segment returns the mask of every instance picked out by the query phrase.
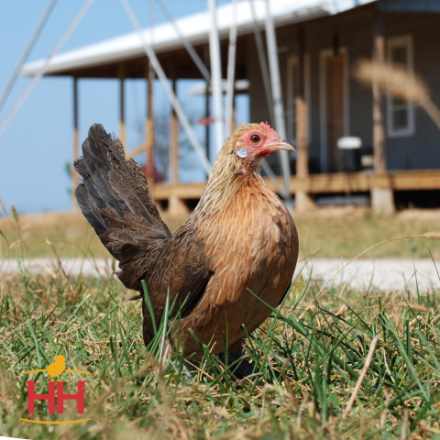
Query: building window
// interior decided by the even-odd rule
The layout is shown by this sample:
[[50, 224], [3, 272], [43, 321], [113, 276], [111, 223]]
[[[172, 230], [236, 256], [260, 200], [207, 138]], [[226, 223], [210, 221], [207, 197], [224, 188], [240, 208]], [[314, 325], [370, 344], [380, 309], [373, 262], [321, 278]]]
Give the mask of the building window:
[[[388, 94], [387, 99], [387, 130], [389, 138], [397, 137], [410, 136], [415, 133], [415, 123], [414, 106], [412, 102], [396, 98]], [[407, 36], [397, 37], [388, 39], [387, 50], [387, 62], [394, 64], [403, 65], [409, 72], [413, 73], [413, 53], [412, 36]]]

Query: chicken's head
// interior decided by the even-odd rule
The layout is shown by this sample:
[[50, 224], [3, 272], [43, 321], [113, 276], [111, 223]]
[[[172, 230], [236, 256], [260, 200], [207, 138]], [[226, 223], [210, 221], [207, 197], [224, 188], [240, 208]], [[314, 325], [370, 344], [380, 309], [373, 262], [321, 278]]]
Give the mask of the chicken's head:
[[280, 150], [290, 151], [294, 150], [293, 146], [289, 143], [281, 138], [275, 130], [267, 123], [262, 122], [261, 124], [248, 124], [241, 127], [237, 130], [238, 137], [237, 135], [233, 148], [234, 153], [238, 160], [242, 162], [244, 166], [249, 165], [253, 165], [260, 162], [264, 158]]

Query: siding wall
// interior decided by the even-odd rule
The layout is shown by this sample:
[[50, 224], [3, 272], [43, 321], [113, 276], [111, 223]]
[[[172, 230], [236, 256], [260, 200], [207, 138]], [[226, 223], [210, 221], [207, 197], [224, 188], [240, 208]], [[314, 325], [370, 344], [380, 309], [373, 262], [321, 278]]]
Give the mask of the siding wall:
[[[371, 57], [372, 49], [373, 15], [369, 12], [362, 16], [346, 18], [336, 17], [332, 21], [311, 23], [305, 27], [305, 51], [310, 57], [311, 138], [309, 148], [311, 159], [319, 162], [321, 149], [320, 88], [320, 51], [332, 49], [334, 32], [339, 34], [340, 47], [347, 50], [350, 74], [348, 86], [349, 125], [348, 135], [359, 136], [365, 146], [372, 146], [372, 91], [351, 78], [351, 69], [358, 58]], [[385, 13], [384, 18], [384, 30], [385, 38], [410, 34], [413, 38], [414, 60], [414, 70], [425, 79], [431, 90], [433, 100], [440, 108], [440, 14]], [[415, 134], [409, 137], [387, 138], [387, 166], [391, 170], [440, 168], [440, 131], [422, 109], [415, 109]], [[270, 121], [256, 47], [253, 39], [248, 39], [248, 71], [250, 82], [250, 113], [252, 121]], [[288, 56], [296, 53], [296, 29], [293, 25], [278, 30], [277, 35], [282, 86], [285, 98], [287, 80], [286, 76]]]
[[[386, 15], [384, 23], [386, 36], [392, 37], [409, 34], [413, 36], [414, 58], [414, 69], [428, 84], [432, 93], [431, 97], [436, 105], [440, 107], [440, 14], [417, 14], [397, 13]], [[415, 134], [410, 137], [387, 139], [387, 149], [388, 169], [413, 169], [440, 168], [440, 131], [423, 109], [415, 109]]]

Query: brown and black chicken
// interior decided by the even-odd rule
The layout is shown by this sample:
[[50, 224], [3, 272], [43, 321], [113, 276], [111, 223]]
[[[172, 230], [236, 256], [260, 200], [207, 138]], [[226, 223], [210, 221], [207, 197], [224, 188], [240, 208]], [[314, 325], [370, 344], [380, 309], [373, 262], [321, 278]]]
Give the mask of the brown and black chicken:
[[[161, 319], [164, 312], [168, 290], [170, 302], [181, 308], [180, 337], [179, 346], [184, 347], [184, 356], [200, 357], [202, 353], [190, 330], [215, 354], [223, 352], [226, 333], [229, 354], [240, 353], [245, 334], [243, 325], [250, 334], [272, 313], [252, 292], [272, 307], [277, 307], [283, 299], [291, 283], [298, 256], [298, 241], [297, 232], [291, 215], [279, 198], [267, 188], [258, 173], [259, 163], [263, 158], [280, 150], [293, 150], [292, 146], [286, 142], [266, 123], [241, 125], [228, 139], [219, 153], [199, 203], [187, 221], [176, 233], [172, 234], [161, 218], [150, 193], [147, 181], [141, 169], [133, 159], [126, 159], [122, 143], [105, 132], [101, 124], [93, 125], [83, 146], [83, 155], [73, 164], [83, 180], [74, 193], [84, 215], [112, 256], [119, 261], [118, 277], [127, 288], [140, 292], [139, 298], [143, 298], [143, 335], [146, 346], [154, 336], [152, 319], [145, 300], [141, 283], [145, 279], [157, 324]], [[176, 342], [177, 329], [168, 340], [168, 348]]]

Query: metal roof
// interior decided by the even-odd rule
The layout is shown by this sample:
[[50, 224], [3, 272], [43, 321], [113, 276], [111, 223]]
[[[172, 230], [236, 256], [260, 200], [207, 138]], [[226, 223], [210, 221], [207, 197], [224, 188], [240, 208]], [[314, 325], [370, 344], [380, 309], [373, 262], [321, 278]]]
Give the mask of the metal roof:
[[384, 11], [407, 12], [440, 12], [440, 2], [437, 0], [381, 0], [379, 3], [379, 8]]
[[[137, 33], [134, 32], [59, 54], [53, 58], [44, 74], [51, 75], [61, 74], [67, 70], [92, 67], [144, 56], [144, 49]], [[317, 17], [336, 14], [374, 1], [376, 0], [271, 0], [271, 10], [276, 27], [296, 22], [305, 21]], [[182, 34], [193, 44], [199, 44], [207, 41], [209, 36], [209, 22], [208, 11], [177, 19], [176, 22]], [[183, 47], [183, 46], [171, 23], [164, 23], [153, 27], [144, 29], [145, 38], [158, 53]], [[238, 4], [237, 22], [238, 32], [241, 35], [252, 32], [253, 22], [249, 1], [244, 0]], [[217, 16], [219, 33], [221, 38], [227, 37], [232, 21], [232, 3], [217, 8]], [[22, 76], [34, 76], [45, 62], [44, 58], [36, 61], [25, 64], [21, 72]], [[265, 0], [254, 0], [257, 20], [263, 23], [266, 9]]]

